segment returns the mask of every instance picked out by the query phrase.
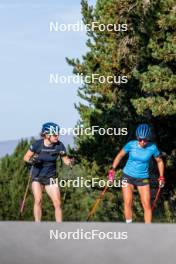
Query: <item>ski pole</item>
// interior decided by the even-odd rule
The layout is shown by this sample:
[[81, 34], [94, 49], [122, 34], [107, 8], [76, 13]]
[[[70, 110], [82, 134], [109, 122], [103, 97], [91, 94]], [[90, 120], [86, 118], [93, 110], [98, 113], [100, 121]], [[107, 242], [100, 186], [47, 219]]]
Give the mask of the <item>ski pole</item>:
[[152, 212], [156, 206], [158, 200], [161, 190], [161, 188], [159, 187], [156, 194], [155, 199], [152, 206]]
[[32, 166], [30, 171], [27, 184], [25, 192], [23, 198], [20, 208], [20, 220], [21, 218], [23, 213], [26, 200], [30, 184], [32, 174], [33, 168], [33, 166]]
[[99, 204], [103, 198], [103, 197], [106, 192], [108, 188], [108, 186], [107, 184], [96, 200], [88, 215], [87, 220], [87, 221], [91, 220], [91, 219], [95, 212]]
[[[67, 194], [68, 186], [67, 184], [65, 191], [62, 201], [63, 205], [65, 202], [66, 196]], [[69, 177], [72, 173], [73, 166], [71, 165], [69, 165], [70, 168]]]

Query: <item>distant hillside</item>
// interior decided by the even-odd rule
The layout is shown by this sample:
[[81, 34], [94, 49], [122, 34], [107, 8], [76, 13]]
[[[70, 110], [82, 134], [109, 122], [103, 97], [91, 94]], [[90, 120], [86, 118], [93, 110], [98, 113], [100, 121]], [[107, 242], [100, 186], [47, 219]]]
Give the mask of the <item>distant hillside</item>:
[[[4, 141], [0, 141], [0, 158], [1, 158], [6, 155], [6, 154], [11, 155], [16, 147], [20, 141], [20, 139], [18, 140], [12, 140]], [[74, 144], [73, 143], [73, 137], [71, 134], [70, 136], [66, 135], [67, 136], [63, 136], [62, 135], [61, 140], [67, 148], [67, 146], [68, 144], [72, 146], [72, 148]]]
[[20, 140], [10, 140], [6, 141], [0, 141], [0, 158], [6, 155], [6, 154], [10, 154], [8, 155], [12, 154], [19, 141]]

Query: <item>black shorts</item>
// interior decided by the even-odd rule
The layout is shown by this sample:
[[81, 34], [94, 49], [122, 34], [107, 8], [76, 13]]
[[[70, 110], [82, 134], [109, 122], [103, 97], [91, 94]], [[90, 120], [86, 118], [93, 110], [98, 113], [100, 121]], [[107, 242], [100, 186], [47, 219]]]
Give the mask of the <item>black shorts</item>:
[[32, 182], [38, 182], [43, 185], [45, 186], [46, 185], [51, 185], [56, 183], [57, 185], [56, 178], [54, 177], [49, 177], [51, 178], [43, 177], [33, 177], [32, 180]]
[[125, 180], [126, 182], [135, 186], [142, 186], [149, 185], [149, 178], [135, 178], [128, 175], [124, 173], [122, 175], [122, 179], [123, 183]]

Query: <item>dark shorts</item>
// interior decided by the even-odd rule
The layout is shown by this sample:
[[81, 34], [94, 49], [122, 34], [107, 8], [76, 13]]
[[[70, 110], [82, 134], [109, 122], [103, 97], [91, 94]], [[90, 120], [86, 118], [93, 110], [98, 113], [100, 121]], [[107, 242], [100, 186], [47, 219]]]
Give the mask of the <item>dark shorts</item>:
[[43, 177], [33, 177], [32, 180], [32, 182], [38, 182], [43, 185], [45, 186], [46, 185], [50, 185], [56, 183], [57, 183], [56, 180], [56, 178], [54, 177], [49, 178]]
[[122, 175], [122, 181], [126, 181], [126, 182], [135, 186], [142, 186], [149, 185], [149, 178], [135, 178], [128, 175], [124, 173]]

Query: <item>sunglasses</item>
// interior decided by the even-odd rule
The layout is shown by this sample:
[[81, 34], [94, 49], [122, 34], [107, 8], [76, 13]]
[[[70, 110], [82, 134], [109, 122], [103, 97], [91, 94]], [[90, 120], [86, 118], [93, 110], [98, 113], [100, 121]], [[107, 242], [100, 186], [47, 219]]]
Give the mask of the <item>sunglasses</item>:
[[48, 136], [59, 137], [59, 134], [52, 134]]
[[138, 138], [138, 141], [140, 142], [144, 141], [142, 142], [146, 143], [148, 142], [148, 139], [144, 139]]

